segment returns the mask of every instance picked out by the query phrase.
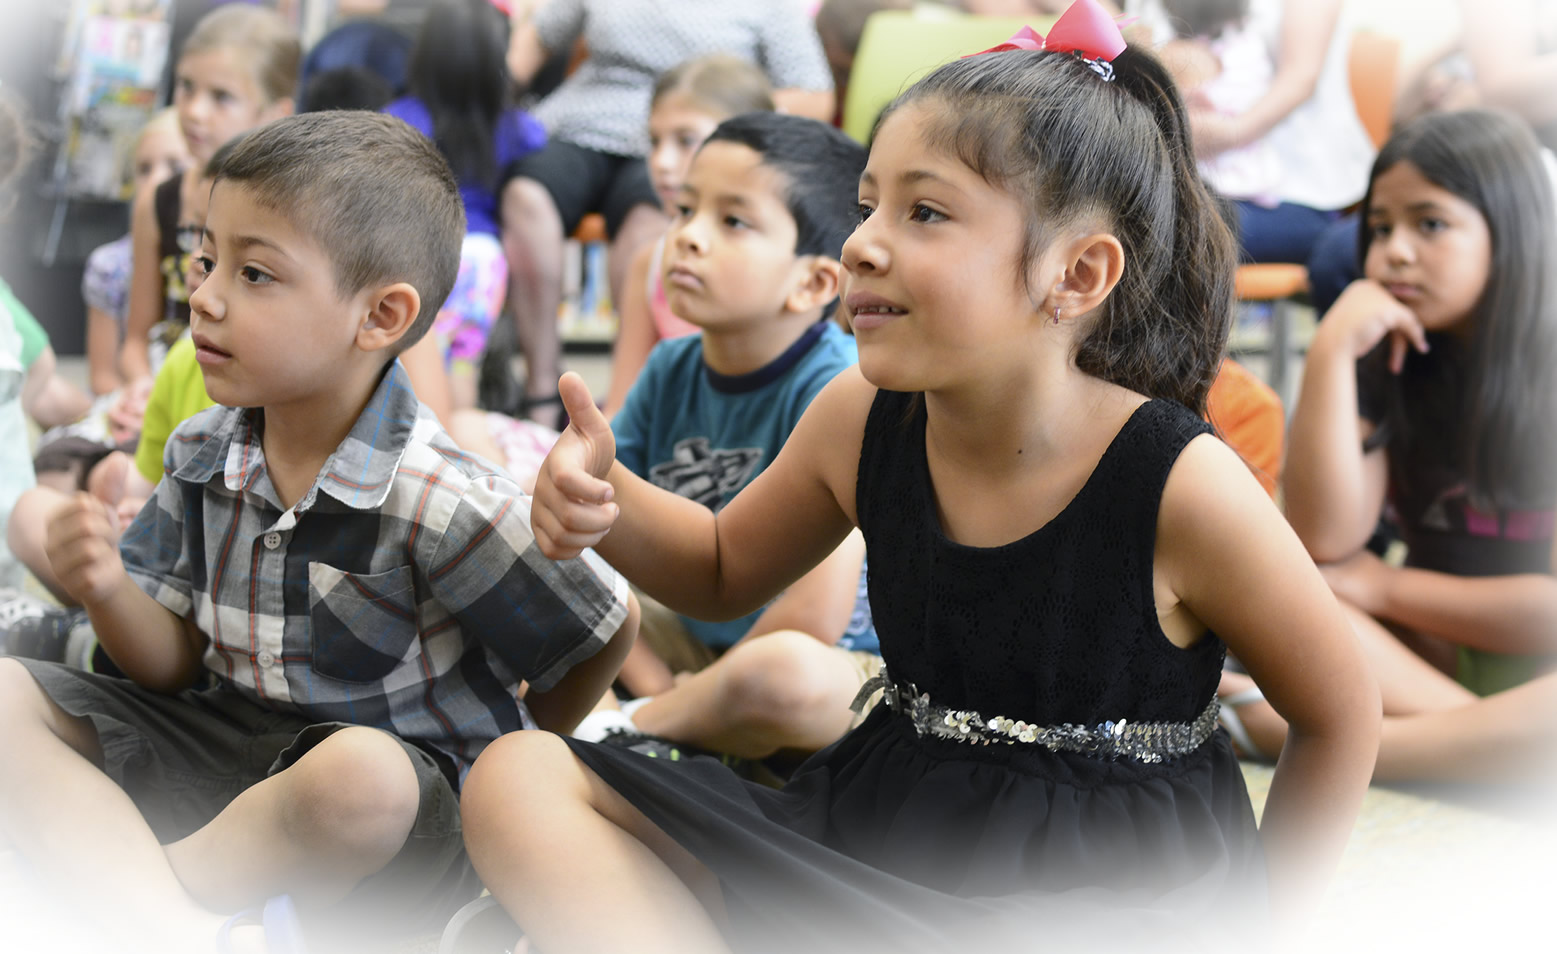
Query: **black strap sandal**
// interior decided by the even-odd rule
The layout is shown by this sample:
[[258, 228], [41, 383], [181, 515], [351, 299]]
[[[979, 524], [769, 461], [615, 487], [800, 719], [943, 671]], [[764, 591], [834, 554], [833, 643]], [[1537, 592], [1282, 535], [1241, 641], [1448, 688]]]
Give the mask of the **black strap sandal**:
[[[569, 419], [559, 392], [554, 392], [548, 395], [537, 396], [525, 395], [519, 404], [517, 416], [525, 418], [550, 427], [560, 432], [566, 429]], [[536, 409], [553, 408], [557, 408], [554, 414], [535, 414]]]

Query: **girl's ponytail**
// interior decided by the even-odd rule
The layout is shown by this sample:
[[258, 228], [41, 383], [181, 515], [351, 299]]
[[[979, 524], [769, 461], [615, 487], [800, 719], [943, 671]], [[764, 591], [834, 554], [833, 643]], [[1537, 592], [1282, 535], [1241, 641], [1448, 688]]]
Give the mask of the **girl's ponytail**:
[[[1115, 85], [1148, 108], [1160, 130], [1170, 174], [1173, 206], [1168, 247], [1157, 250], [1167, 256], [1166, 269], [1129, 269], [1112, 300], [1111, 321], [1098, 327], [1082, 344], [1077, 364], [1095, 374], [1089, 363], [1105, 364], [1117, 347], [1112, 343], [1116, 325], [1142, 322], [1143, 350], [1170, 396], [1204, 417], [1207, 394], [1221, 364], [1234, 313], [1234, 276], [1237, 260], [1236, 243], [1217, 202], [1199, 175], [1185, 107], [1167, 71], [1154, 56], [1129, 47], [1113, 60]], [[1124, 287], [1132, 277], [1136, 283], [1155, 277], [1155, 287]]]

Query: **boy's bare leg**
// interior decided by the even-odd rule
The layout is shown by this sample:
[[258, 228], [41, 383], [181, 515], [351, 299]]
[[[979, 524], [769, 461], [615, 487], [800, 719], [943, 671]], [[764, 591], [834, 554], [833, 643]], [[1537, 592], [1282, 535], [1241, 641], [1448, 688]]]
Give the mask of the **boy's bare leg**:
[[0, 830], [8, 847], [14, 847], [58, 894], [87, 900], [95, 918], [131, 949], [161, 952], [209, 952], [225, 917], [200, 906], [183, 887], [156, 838], [129, 797], [96, 766], [101, 757], [96, 735], [88, 720], [72, 718], [48, 698], [28, 672], [14, 660], [0, 659], [0, 750]]
[[[510, 275], [509, 302], [516, 324], [517, 339], [527, 367], [525, 393], [531, 399], [554, 395], [560, 373], [561, 345], [557, 319], [561, 296], [564, 234], [560, 215], [548, 191], [537, 181], [517, 177], [504, 186], [502, 194], [502, 241]], [[560, 405], [545, 409], [541, 422], [554, 426], [561, 411]]]
[[674, 688], [656, 696], [633, 712], [633, 723], [644, 732], [719, 752], [760, 759], [788, 747], [812, 752], [836, 741], [849, 727], [854, 714], [849, 707], [860, 686], [859, 673], [846, 654], [804, 633], [790, 630], [771, 633], [742, 642], [701, 672], [682, 678]]
[[[721, 908], [717, 882], [699, 862], [581, 763], [558, 737], [542, 732], [509, 733], [488, 747], [468, 776], [462, 795], [462, 815], [471, 859], [487, 887], [515, 919], [535, 947], [543, 951], [600, 952], [720, 952], [728, 950], [713, 922]], [[610, 916], [602, 917], [598, 899], [610, 898]]]
[[371, 727], [350, 727], [331, 734], [285, 770], [249, 788], [203, 828], [166, 848], [167, 860], [192, 897], [213, 910], [234, 911], [276, 894], [291, 893], [310, 907], [326, 907], [344, 898], [360, 881], [382, 869], [401, 849], [415, 822], [420, 796], [415, 768], [397, 740]]

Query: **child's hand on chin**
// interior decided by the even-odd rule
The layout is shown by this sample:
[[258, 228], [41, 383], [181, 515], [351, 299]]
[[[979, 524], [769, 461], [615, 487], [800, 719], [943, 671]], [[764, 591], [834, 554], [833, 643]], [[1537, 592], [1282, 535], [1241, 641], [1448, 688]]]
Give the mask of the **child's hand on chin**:
[[1409, 348], [1425, 354], [1429, 349], [1425, 329], [1414, 311], [1399, 301], [1380, 283], [1372, 279], [1359, 279], [1346, 288], [1320, 324], [1319, 334], [1336, 341], [1354, 358], [1362, 358], [1387, 336], [1391, 338], [1389, 367], [1393, 373], [1400, 373]]
[[543, 554], [554, 560], [569, 559], [597, 543], [606, 535], [620, 511], [613, 501], [614, 489], [606, 478], [614, 461], [615, 441], [608, 422], [594, 402], [586, 384], [576, 373], [568, 372], [559, 380], [559, 390], [570, 422], [543, 463], [536, 479], [531, 517], [532, 531]]

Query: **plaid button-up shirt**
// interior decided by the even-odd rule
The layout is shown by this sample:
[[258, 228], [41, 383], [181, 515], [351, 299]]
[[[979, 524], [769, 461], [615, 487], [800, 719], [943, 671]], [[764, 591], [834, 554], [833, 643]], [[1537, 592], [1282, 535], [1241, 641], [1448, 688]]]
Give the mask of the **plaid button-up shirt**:
[[164, 480], [121, 540], [126, 570], [142, 589], [177, 615], [192, 616], [209, 641], [203, 662], [222, 685], [265, 705], [320, 721], [341, 721], [377, 727], [446, 752], [463, 774], [485, 745], [500, 734], [533, 724], [514, 692], [520, 678], [539, 691], [551, 688], [570, 667], [598, 651], [626, 619], [626, 582], [590, 551], [572, 561], [554, 562], [541, 555], [530, 533], [529, 500], [508, 475], [458, 449], [414, 395], [398, 361], [389, 368], [362, 414], [308, 492], [290, 510], [282, 507], [267, 474], [260, 441], [263, 414], [257, 410], [213, 407], [183, 422], [167, 443]]

